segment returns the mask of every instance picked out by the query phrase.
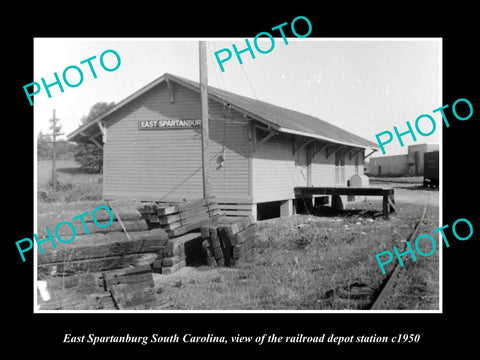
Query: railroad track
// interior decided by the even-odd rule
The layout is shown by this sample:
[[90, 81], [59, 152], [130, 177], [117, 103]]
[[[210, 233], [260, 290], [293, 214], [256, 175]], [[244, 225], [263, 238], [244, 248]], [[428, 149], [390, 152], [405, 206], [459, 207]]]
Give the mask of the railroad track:
[[[393, 288], [398, 279], [400, 273], [403, 268], [397, 258], [396, 264], [393, 270], [389, 272], [385, 279], [380, 285], [375, 292], [374, 298], [368, 308], [370, 310], [377, 310], [382, 304], [385, 299], [389, 293]], [[419, 229], [421, 224], [424, 220], [428, 205], [426, 204], [424, 208], [421, 216], [419, 220], [414, 227], [412, 233], [408, 236], [407, 241], [404, 248], [402, 252], [406, 251], [407, 243], [417, 236]]]

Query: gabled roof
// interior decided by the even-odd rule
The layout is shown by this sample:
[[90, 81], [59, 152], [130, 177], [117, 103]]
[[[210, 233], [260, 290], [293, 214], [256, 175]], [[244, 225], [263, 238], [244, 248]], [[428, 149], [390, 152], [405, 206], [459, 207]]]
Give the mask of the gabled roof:
[[[339, 144], [363, 148], [379, 149], [379, 145], [313, 116], [281, 107], [258, 100], [236, 94], [223, 90], [214, 87], [208, 86], [208, 97], [222, 103], [226, 103], [230, 104], [232, 108], [268, 126], [273, 130], [281, 132], [299, 135], [307, 137], [319, 139]], [[199, 93], [200, 89], [199, 83], [171, 74], [166, 73], [119, 103], [114, 107], [93, 121], [82, 126], [67, 136], [69, 141], [81, 142], [88, 138], [99, 134], [99, 122], [152, 88], [167, 80], [171, 81], [184, 86]]]

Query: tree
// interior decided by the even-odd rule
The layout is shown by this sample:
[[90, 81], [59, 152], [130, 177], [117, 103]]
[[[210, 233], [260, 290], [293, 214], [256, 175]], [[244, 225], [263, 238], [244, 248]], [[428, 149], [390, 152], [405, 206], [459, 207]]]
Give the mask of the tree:
[[[79, 163], [82, 168], [88, 171], [101, 172], [103, 168], [103, 149], [94, 144], [84, 143], [79, 143], [74, 152], [74, 158], [77, 163]], [[114, 102], [109, 103], [103, 102], [98, 102], [92, 106], [87, 116], [82, 116], [80, 126], [84, 125], [94, 120], [115, 106]]]
[[41, 132], [43, 131], [40, 131], [38, 135], [37, 142], [37, 160], [51, 160], [52, 158], [52, 148], [50, 135], [46, 135]]

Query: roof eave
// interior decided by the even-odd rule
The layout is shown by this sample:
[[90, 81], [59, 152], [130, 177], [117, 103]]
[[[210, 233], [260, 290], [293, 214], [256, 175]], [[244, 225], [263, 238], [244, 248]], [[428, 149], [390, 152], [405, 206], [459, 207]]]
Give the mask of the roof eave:
[[341, 141], [332, 139], [327, 137], [315, 134], [300, 131], [287, 128], [283, 127], [280, 127], [276, 129], [281, 132], [286, 133], [303, 136], [317, 139], [322, 140], [333, 143], [338, 144], [354, 147], [368, 149], [375, 149], [379, 150], [380, 148], [374, 144], [370, 145], [361, 144], [346, 142]]
[[[143, 87], [117, 104], [117, 105], [94, 120], [84, 125], [67, 135], [67, 140], [70, 141], [78, 142], [77, 138], [88, 129], [125, 105], [144, 93], [167, 79], [175, 81], [188, 88], [195, 91], [200, 92], [200, 85], [195, 86], [174, 75], [165, 72], [162, 76]], [[318, 139], [338, 144], [361, 148], [380, 149], [376, 144], [369, 145], [345, 142], [329, 138], [321, 135], [295, 130], [280, 126], [235, 104], [230, 104], [232, 108], [261, 123], [268, 126], [276, 131]], [[209, 92], [207, 96], [219, 102], [224, 102], [221, 96], [218, 96]], [[95, 137], [94, 133], [91, 137]]]
[[171, 76], [167, 72], [160, 77], [148, 84], [143, 87], [124, 99], [112, 108], [94, 120], [89, 122], [66, 136], [69, 141], [77, 141], [74, 139], [83, 132], [94, 124], [99, 122], [117, 110], [136, 98], [145, 92], [156, 86]]

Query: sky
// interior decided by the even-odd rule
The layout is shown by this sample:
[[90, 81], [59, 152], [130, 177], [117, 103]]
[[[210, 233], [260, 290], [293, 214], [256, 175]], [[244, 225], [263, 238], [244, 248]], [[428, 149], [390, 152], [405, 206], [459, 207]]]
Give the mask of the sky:
[[[232, 43], [240, 50], [246, 47], [245, 38], [186, 38], [34, 38], [34, 81], [40, 83], [43, 77], [47, 84], [55, 82], [54, 73], [61, 79], [65, 68], [74, 64], [83, 71], [84, 80], [78, 87], [68, 87], [62, 81], [64, 93], [56, 86], [50, 87], [51, 99], [43, 88], [34, 98], [35, 134], [48, 132], [54, 108], [64, 135], [62, 139], [79, 127], [80, 120], [96, 102], [119, 102], [166, 72], [181, 76], [195, 81], [199, 79], [198, 40], [207, 41], [208, 84], [212, 86], [312, 115], [374, 142], [376, 134], [397, 126], [400, 131], [406, 131], [406, 120], [414, 126], [416, 118], [423, 114], [430, 114], [437, 122], [437, 131], [428, 137], [418, 136], [417, 143], [409, 136], [402, 137], [406, 146], [401, 147], [397, 140], [386, 146], [387, 155], [406, 154], [408, 145], [426, 142], [438, 144], [442, 130], [440, 114], [431, 112], [442, 105], [441, 53], [442, 45], [440, 38], [372, 38], [358, 39], [330, 38], [288, 38], [288, 44], [281, 38], [276, 38], [273, 50], [263, 55], [254, 48], [255, 60], [247, 51], [241, 55], [244, 64], [239, 63], [235, 56], [223, 64], [225, 71], [221, 71], [213, 53], [227, 47], [233, 54]], [[109, 49], [117, 51], [122, 61], [117, 70], [106, 72], [99, 63], [100, 54]], [[94, 79], [87, 63], [79, 63], [93, 56], [97, 57], [91, 62], [98, 76]], [[116, 62], [113, 54], [107, 53], [104, 59], [107, 67], [114, 67]], [[68, 70], [68, 78], [73, 84], [79, 80], [75, 70]], [[271, 44], [268, 38], [258, 42], [260, 49], [268, 49]], [[430, 126], [425, 123], [422, 127], [426, 133]], [[30, 105], [25, 95], [26, 106]], [[382, 155], [379, 151], [372, 156]]]

